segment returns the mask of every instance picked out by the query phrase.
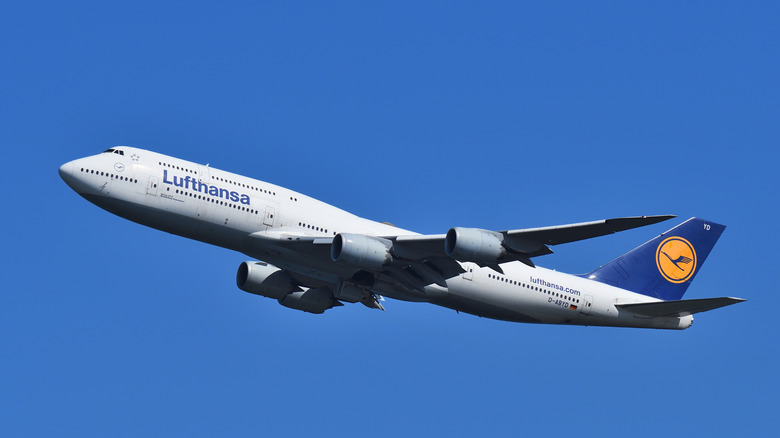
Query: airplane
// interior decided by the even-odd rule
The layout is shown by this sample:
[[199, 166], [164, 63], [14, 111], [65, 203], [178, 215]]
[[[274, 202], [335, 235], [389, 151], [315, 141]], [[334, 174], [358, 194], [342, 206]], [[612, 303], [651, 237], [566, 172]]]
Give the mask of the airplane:
[[384, 297], [413, 302], [425, 302], [477, 316], [513, 322], [668, 329], [685, 329], [691, 326], [694, 314], [745, 301], [739, 298], [728, 297], [682, 300], [683, 296], [726, 226], [694, 217], [585, 275], [572, 275], [536, 266], [534, 258], [552, 253], [551, 246], [597, 237], [669, 220], [673, 215], [626, 217], [555, 226], [498, 231], [459, 227], [450, 228], [445, 234], [423, 235], [385, 223], [368, 220], [297, 192], [262, 181], [147, 150], [118, 145], [96, 155], [70, 161], [59, 168], [60, 177], [80, 196], [110, 213], [159, 230], [240, 252], [253, 259], [240, 264], [235, 279], [240, 290], [276, 300], [283, 306], [316, 314], [346, 303], [361, 303], [369, 308], [384, 310]]

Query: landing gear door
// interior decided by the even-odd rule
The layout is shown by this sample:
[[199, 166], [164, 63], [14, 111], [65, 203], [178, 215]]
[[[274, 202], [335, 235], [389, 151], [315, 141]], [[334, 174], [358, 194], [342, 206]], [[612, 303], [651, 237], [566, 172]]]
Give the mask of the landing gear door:
[[263, 223], [265, 225], [272, 227], [274, 223], [275, 210], [274, 207], [266, 207]]

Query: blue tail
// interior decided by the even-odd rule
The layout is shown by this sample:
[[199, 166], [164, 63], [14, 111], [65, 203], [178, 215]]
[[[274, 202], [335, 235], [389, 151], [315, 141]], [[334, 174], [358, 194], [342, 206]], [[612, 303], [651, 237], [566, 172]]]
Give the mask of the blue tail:
[[680, 300], [725, 228], [725, 226], [697, 218], [691, 218], [652, 240], [583, 276], [584, 277], [649, 296], [665, 300]]

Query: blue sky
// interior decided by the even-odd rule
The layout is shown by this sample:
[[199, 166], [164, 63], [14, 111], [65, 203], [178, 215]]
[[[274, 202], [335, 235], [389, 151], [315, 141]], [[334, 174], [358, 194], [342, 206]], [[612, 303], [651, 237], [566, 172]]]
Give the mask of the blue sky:
[[[776, 332], [778, 153], [780, 7], [771, 2], [545, 2], [536, 5], [517, 2], [282, 2], [277, 4], [174, 2], [19, 2], [1, 7], [0, 137], [5, 157], [3, 289], [0, 302], [0, 434], [4, 436], [342, 436], [575, 434], [579, 436], [692, 434], [696, 436], [772, 435], [779, 388]], [[689, 217], [700, 216], [729, 226], [685, 297], [740, 296], [749, 302], [697, 316], [693, 327], [683, 332], [608, 328], [523, 325], [482, 319], [429, 305], [387, 301], [385, 313], [351, 304], [316, 317], [237, 290], [233, 275], [245, 256], [136, 225], [98, 209], [71, 191], [57, 176], [58, 165], [112, 146], [132, 144], [286, 186], [363, 216], [426, 233], [442, 233], [454, 225], [499, 229], [534, 227], [629, 215], [677, 213], [680, 220], [561, 247], [536, 263], [567, 272], [584, 273]]]

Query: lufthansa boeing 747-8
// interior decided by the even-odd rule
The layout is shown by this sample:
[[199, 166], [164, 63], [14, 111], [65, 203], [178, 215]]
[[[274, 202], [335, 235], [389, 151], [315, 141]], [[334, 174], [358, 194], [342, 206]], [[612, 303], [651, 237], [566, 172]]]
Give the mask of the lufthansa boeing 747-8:
[[344, 303], [361, 303], [370, 308], [382, 309], [382, 297], [430, 303], [479, 316], [515, 322], [676, 329], [685, 329], [692, 324], [694, 313], [711, 310], [745, 300], [729, 297], [685, 300], [681, 299], [724, 229], [723, 225], [694, 217], [586, 275], [570, 275], [535, 266], [534, 258], [551, 253], [550, 246], [596, 237], [664, 221], [675, 216], [647, 216], [618, 218], [558, 226], [501, 231], [455, 227], [440, 235], [422, 235], [387, 224], [364, 219], [302, 194], [272, 184], [146, 150], [122, 146], [66, 163], [58, 169], [62, 178], [76, 193], [109, 212], [150, 227], [240, 252], [256, 260], [242, 262], [235, 277], [240, 290], [277, 300], [284, 306], [317, 314]]

